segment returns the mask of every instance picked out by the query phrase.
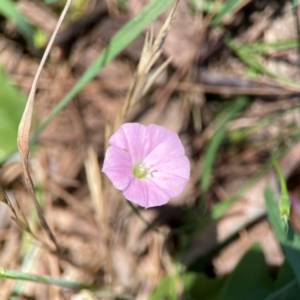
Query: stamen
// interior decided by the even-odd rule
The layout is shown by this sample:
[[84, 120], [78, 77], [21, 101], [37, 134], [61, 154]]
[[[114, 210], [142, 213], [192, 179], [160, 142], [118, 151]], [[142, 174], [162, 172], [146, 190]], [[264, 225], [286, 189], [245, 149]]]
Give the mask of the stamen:
[[154, 173], [159, 171], [156, 170], [151, 171], [149, 172], [152, 178], [154, 177], [153, 174]]
[[132, 170], [135, 177], [140, 179], [145, 178], [149, 173], [153, 179], [153, 176], [154, 178], [153, 173], [158, 172], [157, 170], [151, 170], [151, 165], [149, 166], [147, 166], [143, 163], [139, 163], [135, 165]]

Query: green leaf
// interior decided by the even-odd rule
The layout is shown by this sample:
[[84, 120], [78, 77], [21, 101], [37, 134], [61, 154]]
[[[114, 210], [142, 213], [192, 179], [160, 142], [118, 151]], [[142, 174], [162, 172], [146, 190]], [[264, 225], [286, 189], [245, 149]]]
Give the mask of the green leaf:
[[294, 273], [298, 283], [299, 288], [300, 286], [300, 235], [295, 233], [291, 227], [288, 228], [288, 233], [286, 230], [285, 221], [280, 218], [280, 213], [279, 208], [277, 204], [274, 200], [272, 192], [268, 188], [265, 191], [265, 198], [267, 209], [269, 219], [277, 237], [281, 244], [287, 260], [289, 264]]
[[279, 201], [279, 204], [280, 216], [285, 220], [286, 224], [288, 219], [289, 219], [290, 211], [290, 201], [286, 184], [283, 174], [277, 161], [278, 160], [272, 159], [272, 163], [276, 170], [278, 174], [280, 182], [281, 189], [281, 193]]
[[150, 297], [150, 300], [159, 300], [166, 299], [171, 300], [175, 300], [179, 299], [177, 297], [176, 287], [177, 277], [176, 277], [173, 275], [167, 275], [160, 281], [159, 285], [155, 288]]
[[263, 253], [260, 246], [257, 244], [252, 246], [240, 261], [236, 268], [234, 270], [229, 276], [220, 293], [218, 300], [254, 300], [263, 299], [272, 291], [273, 283], [268, 273]]
[[285, 260], [278, 273], [278, 275], [276, 281], [274, 285], [274, 291], [267, 296], [264, 300], [297, 300], [299, 299], [300, 291], [299, 287], [295, 278], [295, 276], [288, 262]]
[[223, 285], [226, 280], [226, 277], [218, 278], [210, 278], [205, 275], [201, 273], [190, 272], [183, 275], [182, 279], [184, 286], [183, 299], [190, 300], [196, 300], [200, 299], [211, 300], [216, 299]]
[[9, 83], [9, 79], [4, 71], [0, 66], [0, 138], [0, 161], [7, 157], [16, 147], [16, 143], [18, 127], [26, 103], [25, 98], [18, 89], [13, 86]]
[[296, 279], [294, 279], [289, 282], [277, 290], [268, 295], [264, 300], [298, 300], [300, 291], [299, 287], [298, 287]]
[[280, 213], [279, 208], [275, 200], [274, 200], [272, 192], [268, 189], [266, 189], [264, 194], [265, 198], [266, 205], [268, 217], [271, 224], [279, 241], [284, 243], [287, 241], [285, 229], [285, 225], [284, 221], [280, 218]]
[[226, 108], [220, 114], [218, 118], [219, 119], [218, 126], [213, 136], [209, 142], [204, 155], [203, 160], [203, 168], [201, 176], [201, 187], [202, 191], [206, 191], [208, 189], [210, 181], [210, 177], [214, 161], [219, 147], [224, 137], [226, 131], [226, 127], [229, 121], [233, 119], [237, 113], [241, 111], [248, 103], [248, 98], [240, 96], [234, 101]]
[[118, 54], [139, 34], [159, 15], [175, 0], [152, 0], [149, 4], [144, 7], [140, 12], [123, 26], [114, 36], [106, 48], [101, 53], [98, 57], [90, 66], [79, 79], [75, 85], [59, 102], [52, 110], [38, 128], [32, 141], [33, 143], [42, 131], [57, 114], [82, 90], [87, 83], [95, 77], [102, 68]]
[[17, 9], [14, 2], [10, 0], [1, 0], [0, 10], [0, 14], [1, 14], [8, 19], [14, 23], [15, 23], [18, 29], [27, 42], [31, 45], [33, 44], [32, 35], [33, 37], [33, 27], [28, 24], [23, 16]]

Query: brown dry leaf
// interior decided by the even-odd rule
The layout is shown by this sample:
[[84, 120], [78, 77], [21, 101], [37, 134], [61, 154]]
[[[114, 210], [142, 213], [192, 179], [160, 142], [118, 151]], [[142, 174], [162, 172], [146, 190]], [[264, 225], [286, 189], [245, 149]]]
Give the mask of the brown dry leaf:
[[280, 266], [284, 260], [284, 256], [281, 248], [274, 233], [267, 220], [265, 220], [253, 226], [253, 227], [248, 230], [244, 230], [240, 232], [240, 237], [223, 250], [221, 254], [216, 257], [213, 261], [214, 269], [217, 275], [218, 276], [222, 276], [228, 273], [235, 268], [235, 267], [244, 254], [245, 254], [251, 245], [258, 242], [262, 247], [265, 256], [266, 262], [269, 266]]

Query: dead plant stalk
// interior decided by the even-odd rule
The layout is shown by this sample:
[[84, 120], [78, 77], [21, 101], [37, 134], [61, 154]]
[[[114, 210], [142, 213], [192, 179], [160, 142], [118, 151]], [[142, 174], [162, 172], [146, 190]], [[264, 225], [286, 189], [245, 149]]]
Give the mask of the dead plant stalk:
[[47, 233], [50, 239], [55, 245], [57, 252], [60, 252], [60, 248], [53, 233], [50, 228], [44, 216], [41, 208], [37, 201], [34, 188], [29, 169], [29, 136], [31, 125], [35, 96], [36, 91], [41, 72], [51, 49], [55, 38], [65, 16], [72, 1], [73, 0], [67, 0], [66, 4], [48, 44], [34, 79], [30, 92], [27, 103], [20, 122], [19, 127], [17, 141], [18, 147], [21, 157], [26, 186], [29, 193], [33, 201], [42, 226]]

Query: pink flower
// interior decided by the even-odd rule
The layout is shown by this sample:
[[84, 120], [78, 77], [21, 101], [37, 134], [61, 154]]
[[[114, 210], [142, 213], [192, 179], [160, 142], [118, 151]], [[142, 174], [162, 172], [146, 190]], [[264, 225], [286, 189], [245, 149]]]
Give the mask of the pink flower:
[[176, 133], [161, 126], [152, 124], [147, 127], [138, 123], [127, 123], [122, 125], [109, 139], [110, 146], [107, 150], [102, 171], [107, 175], [117, 189], [122, 190], [125, 197], [129, 200], [146, 208], [166, 204], [170, 198], [178, 196], [182, 191], [189, 179], [190, 173], [190, 166], [188, 158], [184, 154], [184, 149], [180, 140]]

